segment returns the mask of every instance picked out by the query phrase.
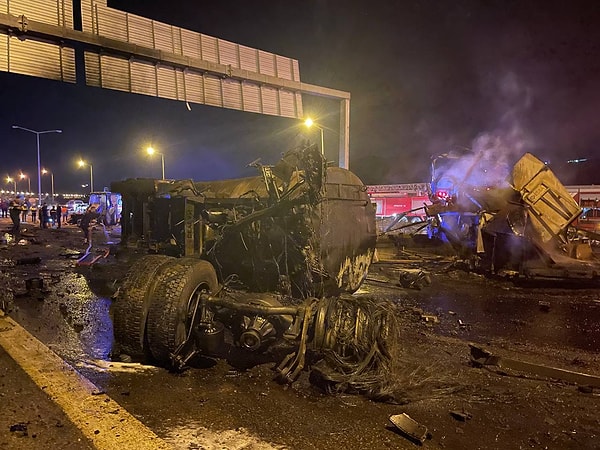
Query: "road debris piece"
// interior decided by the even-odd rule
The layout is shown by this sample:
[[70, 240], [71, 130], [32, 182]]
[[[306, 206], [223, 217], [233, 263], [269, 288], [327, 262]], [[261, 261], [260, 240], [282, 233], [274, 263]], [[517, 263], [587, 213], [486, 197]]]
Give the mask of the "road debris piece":
[[429, 434], [427, 428], [413, 419], [405, 413], [394, 415], [389, 417], [390, 422], [405, 436], [409, 439], [421, 444], [422, 444], [429, 438]]
[[27, 423], [21, 422], [20, 422], [10, 426], [10, 432], [17, 433], [18, 433], [22, 436], [27, 436], [28, 434], [28, 427]]
[[550, 302], [544, 301], [540, 301], [539, 300], [538, 305], [541, 311], [548, 312], [550, 309]]
[[422, 320], [428, 324], [428, 325], [437, 324], [439, 323], [439, 319], [437, 316], [433, 315], [430, 315], [424, 314], [422, 315], [421, 316]]
[[77, 261], [77, 266], [91, 266], [99, 260], [103, 258], [107, 258], [110, 253], [110, 249], [106, 248], [106, 249], [96, 249], [96, 255], [92, 254], [91, 250], [92, 244], [90, 243], [86, 251]]
[[578, 372], [521, 361], [502, 357], [494, 355], [486, 350], [471, 344], [470, 343], [471, 355], [471, 360], [474, 365], [479, 367], [488, 365], [495, 366], [500, 368], [514, 370], [544, 377], [556, 379], [584, 386], [600, 387], [600, 377]]
[[420, 290], [424, 287], [431, 285], [431, 280], [430, 275], [426, 272], [422, 270], [418, 269], [402, 269], [399, 274], [399, 282], [402, 287]]
[[88, 369], [92, 369], [101, 372], [115, 372], [134, 373], [146, 371], [154, 371], [158, 370], [156, 366], [140, 364], [141, 363], [131, 363], [108, 361], [97, 359], [94, 359], [79, 363], [76, 366]]
[[456, 411], [454, 410], [449, 412], [452, 417], [457, 420], [462, 422], [466, 422], [466, 421], [471, 419], [472, 418], [472, 414], [468, 412], [460, 411]]

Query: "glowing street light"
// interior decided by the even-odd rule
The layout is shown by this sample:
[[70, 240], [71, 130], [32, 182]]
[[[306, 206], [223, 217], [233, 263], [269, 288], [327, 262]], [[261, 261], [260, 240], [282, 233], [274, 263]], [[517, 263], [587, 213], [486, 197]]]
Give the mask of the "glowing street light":
[[320, 133], [321, 148], [321, 152], [324, 156], [324, 132], [323, 128], [314, 122], [311, 118], [307, 118], [304, 122], [304, 123], [307, 128], [312, 128], [310, 127], [314, 126], [319, 129]]
[[42, 174], [44, 175], [50, 173], [51, 177], [51, 199], [52, 205], [54, 202], [54, 180], [53, 173], [44, 168], [43, 170], [42, 168]]
[[19, 175], [19, 177], [22, 181], [25, 178], [27, 178], [28, 182], [28, 193], [31, 193], [31, 182], [30, 177], [29, 177], [25, 174], [21, 172]]
[[78, 163], [79, 167], [83, 167], [87, 165], [90, 167], [90, 192], [93, 192], [93, 168], [92, 164], [88, 163], [81, 159], [80, 159]]
[[12, 129], [18, 129], [32, 133], [36, 134], [37, 142], [37, 158], [38, 180], [38, 199], [40, 206], [42, 201], [41, 186], [41, 171], [40, 150], [40, 143], [39, 138], [41, 134], [54, 133], [62, 133], [62, 130], [58, 129], [54, 130], [38, 131], [33, 130], [16, 125], [12, 125]]
[[17, 184], [16, 179], [9, 176], [7, 176], [6, 179], [6, 183], [10, 183], [12, 182], [14, 186], [14, 195], [18, 194], [17, 193]]
[[162, 180], [165, 180], [165, 171], [164, 154], [159, 152], [156, 152], [154, 148], [152, 147], [148, 147], [146, 150], [148, 154], [148, 155], [159, 154], [161, 157], [162, 178]]

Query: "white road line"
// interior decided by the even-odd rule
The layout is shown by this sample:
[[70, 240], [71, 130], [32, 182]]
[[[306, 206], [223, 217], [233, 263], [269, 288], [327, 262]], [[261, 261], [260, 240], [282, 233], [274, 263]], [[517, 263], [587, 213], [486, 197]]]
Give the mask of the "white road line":
[[99, 389], [13, 320], [0, 311], [0, 344], [5, 350], [25, 371], [31, 378], [56, 404], [60, 406], [69, 418], [98, 449], [105, 450], [117, 448], [121, 450], [138, 449], [173, 449], [169, 445], [107, 395], [99, 392]]

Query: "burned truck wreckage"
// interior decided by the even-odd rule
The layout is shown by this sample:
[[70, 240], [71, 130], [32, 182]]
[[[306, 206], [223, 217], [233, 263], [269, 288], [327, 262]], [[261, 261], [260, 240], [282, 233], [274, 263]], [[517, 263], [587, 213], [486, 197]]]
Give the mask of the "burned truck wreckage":
[[430, 196], [433, 205], [425, 206], [428, 234], [430, 238], [442, 240], [452, 245], [458, 255], [473, 269], [496, 275], [505, 275], [523, 279], [552, 280], [584, 279], [598, 281], [600, 274], [600, 262], [592, 250], [591, 243], [597, 243], [600, 236], [577, 229], [572, 225], [582, 211], [580, 207], [546, 164], [528, 152], [518, 160], [507, 177], [499, 177], [507, 172], [506, 167], [494, 167], [495, 161], [486, 161], [482, 154], [470, 154], [465, 158], [446, 154], [433, 160]]
[[205, 182], [131, 179], [113, 183], [110, 189], [123, 195], [122, 244], [148, 248], [152, 251], [134, 263], [116, 293], [113, 308], [115, 340], [120, 352], [177, 370], [192, 364], [195, 357], [224, 357], [227, 348], [241, 349], [244, 355], [264, 354], [282, 347], [286, 349], [275, 370], [281, 382], [293, 383], [303, 368], [311, 368], [328, 385], [365, 390], [380, 389], [391, 360], [388, 347], [393, 336], [394, 318], [386, 305], [356, 299], [344, 294], [356, 291], [366, 277], [375, 249], [376, 235], [374, 210], [363, 184], [352, 172], [336, 167], [328, 167], [317, 146], [307, 146], [287, 152], [277, 164], [271, 166], [255, 164], [260, 175], [247, 178]]

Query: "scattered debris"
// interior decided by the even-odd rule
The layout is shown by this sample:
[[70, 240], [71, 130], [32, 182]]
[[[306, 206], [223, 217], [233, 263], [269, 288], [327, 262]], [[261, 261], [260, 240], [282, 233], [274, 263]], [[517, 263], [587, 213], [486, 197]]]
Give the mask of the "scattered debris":
[[28, 424], [24, 422], [20, 422], [10, 426], [10, 432], [18, 433], [22, 436], [27, 436], [28, 434]]
[[431, 285], [431, 279], [429, 273], [426, 272], [420, 269], [402, 269], [399, 274], [399, 282], [402, 287], [420, 290], [424, 287]]
[[430, 438], [427, 428], [413, 419], [405, 413], [394, 415], [389, 417], [390, 422], [407, 438], [420, 444], [424, 443], [426, 439]]
[[25, 289], [16, 291], [15, 290], [13, 294], [14, 298], [18, 298], [25, 297], [34, 298], [41, 301], [45, 299], [46, 295], [52, 291], [47, 289], [44, 284], [44, 279], [40, 277], [31, 277], [26, 279], [25, 280]]
[[472, 414], [468, 412], [460, 411], [454, 411], [454, 410], [449, 412], [452, 417], [457, 420], [462, 422], [466, 422], [466, 421], [471, 419], [472, 418]]
[[95, 264], [98, 260], [107, 258], [110, 253], [110, 248], [100, 249], [96, 249], [96, 256], [91, 253], [92, 245], [91, 240], [86, 252], [82, 256], [77, 259], [77, 266], [91, 266]]
[[583, 386], [600, 387], [600, 377], [595, 376], [583, 373], [570, 371], [563, 369], [541, 365], [496, 356], [485, 350], [470, 343], [471, 353], [471, 360], [474, 365], [478, 367], [490, 365], [505, 369], [509, 369], [536, 375], [543, 377], [552, 378], [577, 384]]
[[439, 323], [439, 319], [437, 316], [433, 315], [430, 315], [424, 314], [422, 315], [421, 316], [422, 320], [428, 324], [429, 325], [437, 324]]
[[550, 309], [550, 302], [544, 301], [539, 301], [538, 304], [540, 308], [541, 311], [548, 312]]
[[83, 252], [74, 250], [68, 250], [58, 255], [69, 259], [78, 259], [82, 256]]
[[138, 363], [131, 363], [108, 361], [96, 359], [78, 363], [76, 366], [103, 372], [107, 371], [114, 372], [122, 372], [131, 373], [150, 370], [158, 370], [156, 366], [146, 365]]
[[460, 328], [463, 329], [469, 329], [470, 327], [470, 325], [464, 322], [460, 319], [458, 319], [457, 322]]

